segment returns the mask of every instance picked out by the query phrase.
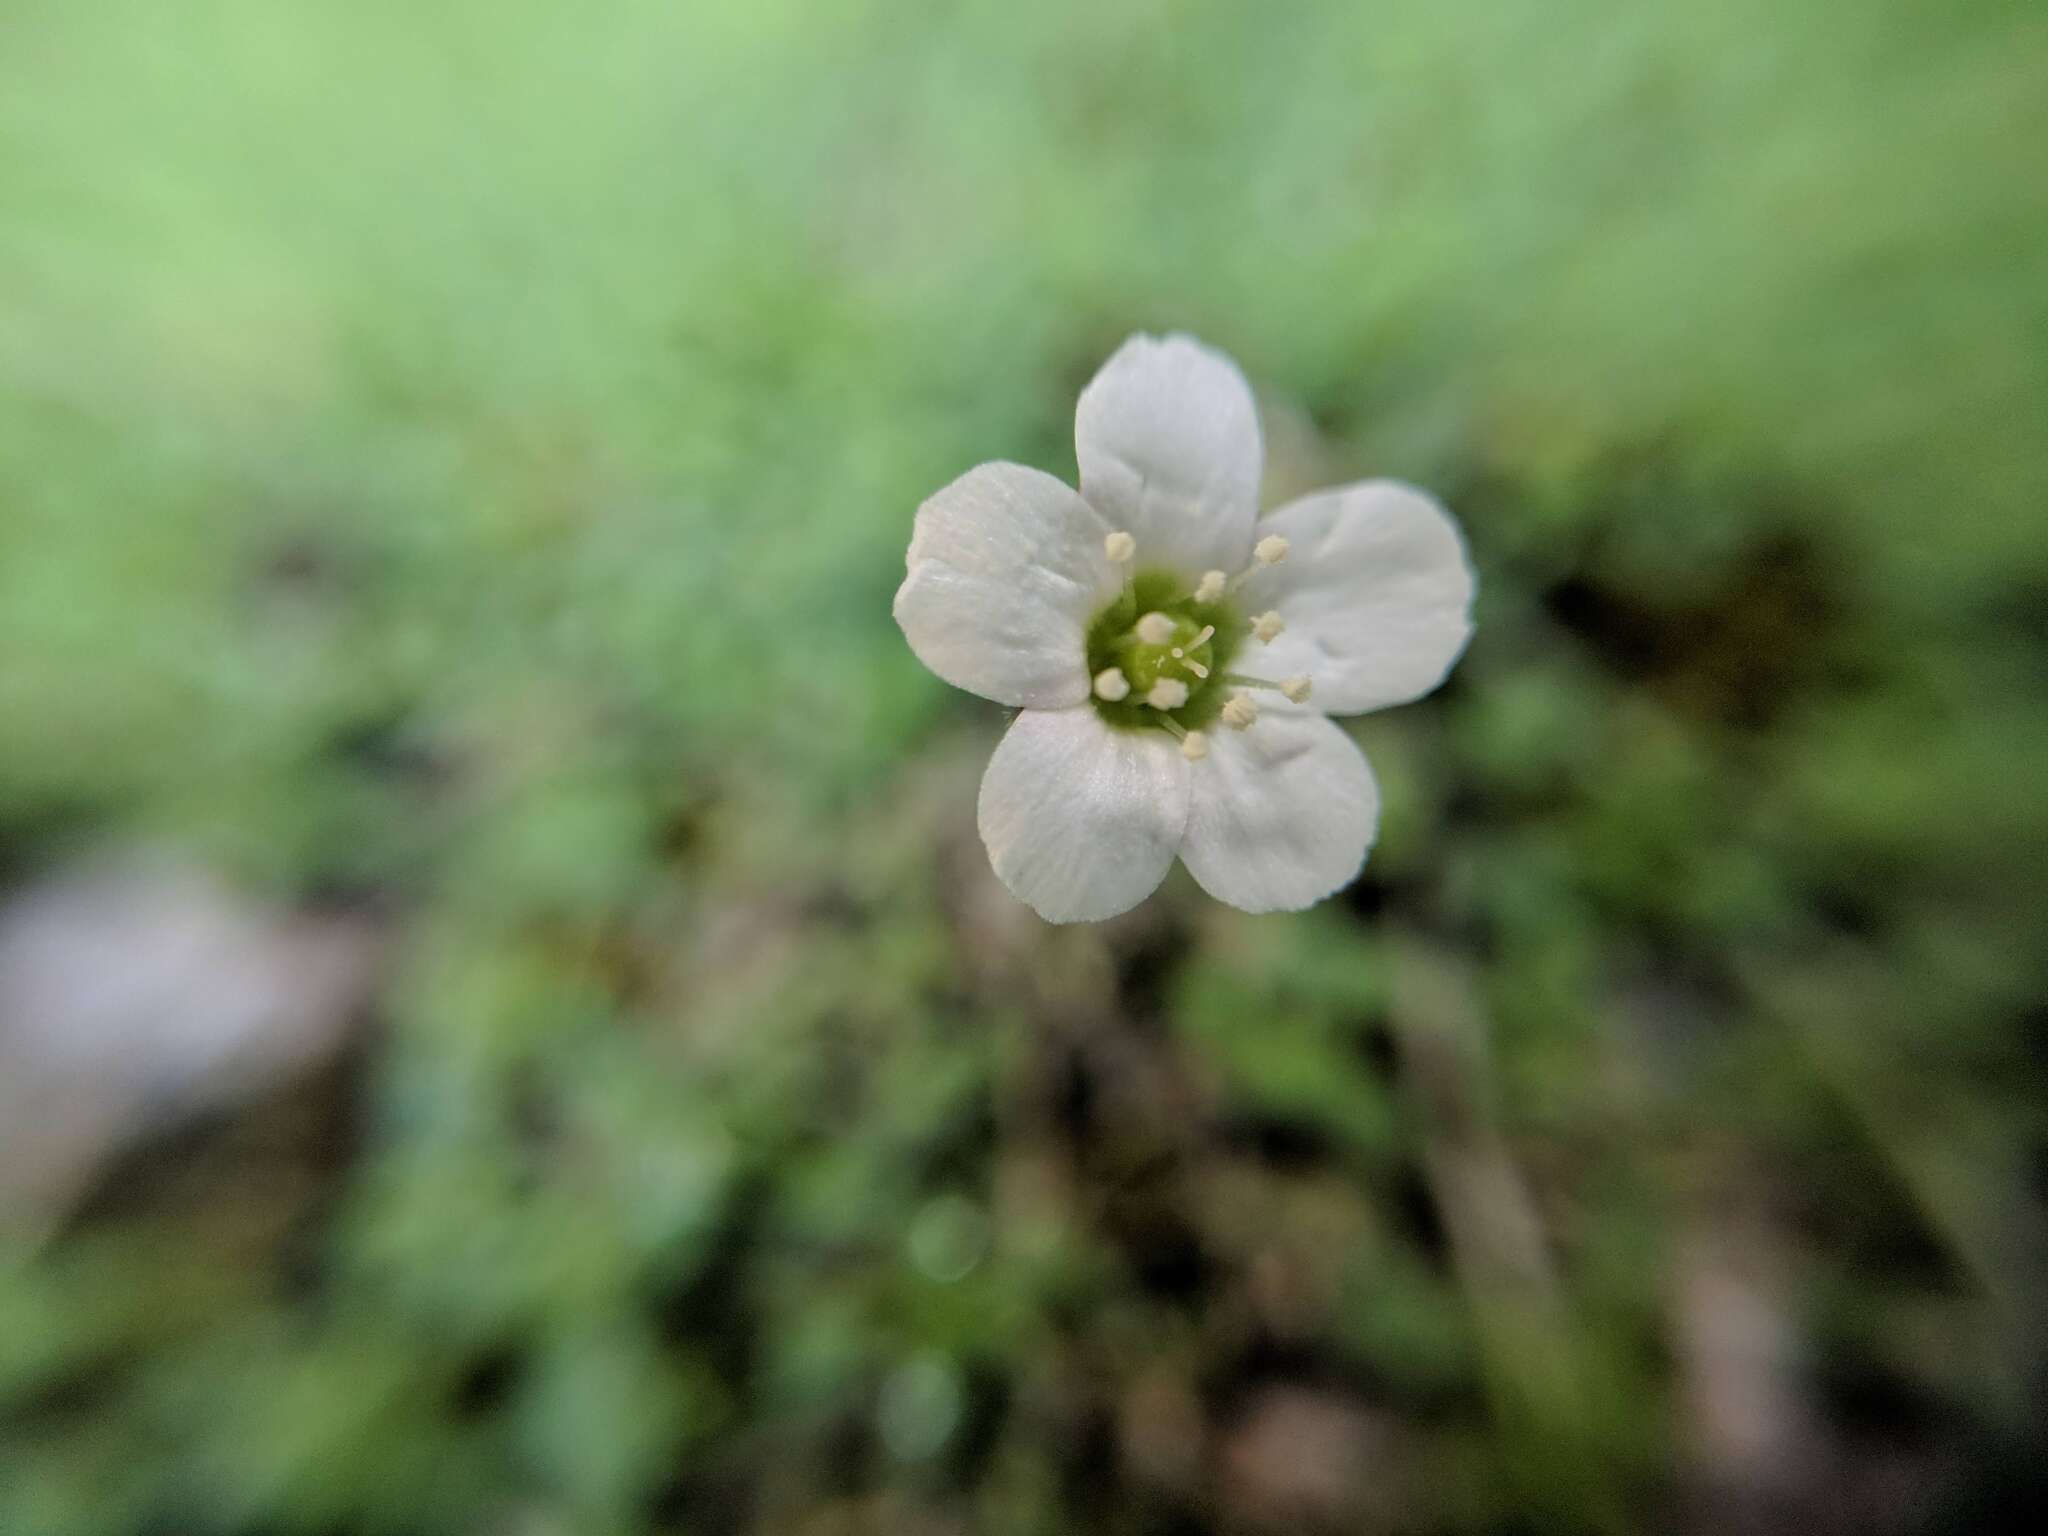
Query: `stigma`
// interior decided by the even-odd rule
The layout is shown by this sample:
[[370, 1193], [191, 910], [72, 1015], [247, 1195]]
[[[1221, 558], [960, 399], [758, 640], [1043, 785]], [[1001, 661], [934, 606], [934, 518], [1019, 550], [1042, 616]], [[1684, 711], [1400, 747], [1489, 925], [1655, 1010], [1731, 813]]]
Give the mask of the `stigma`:
[[1219, 744], [1257, 727], [1263, 712], [1253, 690], [1269, 690], [1298, 705], [1310, 699], [1313, 684], [1305, 674], [1279, 678], [1245, 675], [1231, 669], [1239, 644], [1252, 639], [1268, 645], [1285, 632], [1286, 624], [1277, 608], [1241, 618], [1230, 596], [1262, 571], [1291, 558], [1290, 540], [1275, 533], [1256, 540], [1242, 569], [1233, 574], [1214, 568], [1194, 576], [1136, 568], [1137, 539], [1121, 529], [1104, 538], [1103, 551], [1121, 579], [1121, 595], [1090, 628], [1088, 688], [1093, 702], [1113, 726], [1159, 730], [1174, 739], [1184, 759], [1195, 764], [1215, 755]]

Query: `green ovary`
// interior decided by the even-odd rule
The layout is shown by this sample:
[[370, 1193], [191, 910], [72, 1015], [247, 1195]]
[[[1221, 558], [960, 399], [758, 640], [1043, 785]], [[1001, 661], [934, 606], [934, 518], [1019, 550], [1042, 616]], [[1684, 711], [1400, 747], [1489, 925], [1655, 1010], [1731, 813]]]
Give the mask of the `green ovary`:
[[[1087, 633], [1088, 668], [1092, 679], [1111, 667], [1121, 670], [1130, 687], [1129, 697], [1116, 703], [1094, 696], [1093, 705], [1106, 721], [1123, 729], [1158, 729], [1166, 719], [1186, 730], [1205, 729], [1215, 721], [1231, 691], [1221, 677], [1249, 629], [1226, 598], [1213, 603], [1196, 603], [1190, 582], [1172, 572], [1150, 570], [1136, 573], [1117, 600], [1095, 617]], [[1179, 681], [1189, 690], [1185, 704], [1168, 712], [1146, 704], [1146, 695], [1162, 680]], [[1154, 644], [1137, 633], [1138, 620], [1150, 613], [1164, 614], [1172, 623], [1172, 637]], [[1192, 643], [1205, 627], [1214, 631], [1198, 645]]]

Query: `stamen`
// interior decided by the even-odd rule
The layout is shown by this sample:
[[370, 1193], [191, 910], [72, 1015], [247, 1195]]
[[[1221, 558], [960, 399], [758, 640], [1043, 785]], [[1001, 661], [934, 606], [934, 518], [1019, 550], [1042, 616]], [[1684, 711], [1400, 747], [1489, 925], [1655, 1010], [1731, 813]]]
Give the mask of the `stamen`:
[[1209, 605], [1218, 601], [1225, 593], [1228, 580], [1227, 574], [1220, 570], [1210, 570], [1203, 575], [1194, 592], [1193, 599], [1197, 604]]
[[1207, 757], [1210, 749], [1207, 737], [1201, 730], [1188, 730], [1170, 718], [1162, 718], [1158, 723], [1180, 743], [1182, 755], [1189, 761], [1197, 761]]
[[1131, 690], [1129, 682], [1120, 668], [1112, 666], [1097, 674], [1093, 681], [1093, 691], [1097, 697], [1107, 702], [1120, 702], [1127, 698]]
[[1116, 531], [1108, 534], [1104, 541], [1105, 554], [1111, 562], [1119, 564], [1127, 563], [1134, 558], [1136, 550], [1136, 542], [1133, 535], [1126, 531]]
[[1189, 695], [1188, 685], [1176, 679], [1160, 678], [1148, 691], [1144, 702], [1151, 707], [1163, 711], [1178, 709], [1186, 705]]
[[1269, 643], [1285, 631], [1285, 623], [1278, 611], [1269, 611], [1255, 618], [1252, 625], [1252, 633], [1261, 643]]
[[1280, 692], [1293, 703], [1306, 703], [1312, 694], [1312, 681], [1307, 675], [1296, 675], [1277, 681], [1236, 673], [1226, 673], [1222, 680], [1242, 687], [1267, 689]]
[[1221, 717], [1227, 726], [1240, 731], [1248, 729], [1258, 718], [1257, 704], [1248, 693], [1239, 690], [1222, 706]]
[[1159, 646], [1167, 645], [1173, 639], [1176, 627], [1171, 617], [1162, 612], [1154, 611], [1143, 615], [1135, 624], [1135, 633], [1144, 644]]
[[1286, 559], [1291, 546], [1289, 540], [1279, 535], [1270, 535], [1256, 542], [1253, 552], [1253, 563], [1227, 580], [1227, 590], [1234, 592], [1262, 568], [1278, 564]]

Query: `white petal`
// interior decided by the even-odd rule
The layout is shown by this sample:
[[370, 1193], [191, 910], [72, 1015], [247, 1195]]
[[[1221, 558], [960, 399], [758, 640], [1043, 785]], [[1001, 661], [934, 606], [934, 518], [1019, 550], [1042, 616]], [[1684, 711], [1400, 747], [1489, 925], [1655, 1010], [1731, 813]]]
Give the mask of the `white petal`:
[[1112, 526], [1135, 534], [1138, 565], [1173, 568], [1194, 579], [1211, 568], [1238, 570], [1248, 559], [1262, 469], [1262, 444], [1252, 394], [1231, 359], [1183, 334], [1159, 338], [1134, 334], [1084, 389], [1077, 406], [1076, 443], [1082, 493]]
[[1440, 684], [1469, 639], [1475, 580], [1456, 524], [1440, 505], [1419, 489], [1382, 479], [1305, 497], [1277, 510], [1259, 523], [1260, 532], [1284, 535], [1291, 544], [1286, 562], [1256, 571], [1241, 591], [1245, 611], [1278, 610], [1286, 631], [1270, 644], [1249, 646], [1241, 659], [1259, 675], [1307, 674], [1313, 681], [1315, 705], [1332, 714], [1358, 713], [1419, 698]]
[[1170, 867], [1188, 819], [1189, 767], [1174, 740], [1163, 731], [1114, 729], [1089, 706], [1057, 711], [1025, 711], [1013, 723], [991, 759], [981, 786], [977, 822], [997, 875], [1011, 892], [1051, 922], [1099, 920], [1125, 911], [1154, 891]]
[[1121, 577], [1104, 552], [1106, 525], [1077, 493], [1050, 475], [1012, 463], [989, 463], [973, 469], [926, 501], [919, 510], [907, 559], [908, 573], [894, 600], [894, 614], [914, 652], [932, 671], [950, 683], [1001, 703], [1039, 708], [1068, 706], [1089, 696], [1084, 634], [1089, 620], [1120, 591]]
[[1250, 729], [1214, 733], [1209, 758], [1192, 766], [1190, 819], [1180, 857], [1201, 886], [1218, 899], [1249, 912], [1297, 911], [1351, 883], [1362, 867], [1376, 828], [1380, 798], [1364, 755], [1342, 730], [1318, 713], [1281, 705], [1265, 707]]

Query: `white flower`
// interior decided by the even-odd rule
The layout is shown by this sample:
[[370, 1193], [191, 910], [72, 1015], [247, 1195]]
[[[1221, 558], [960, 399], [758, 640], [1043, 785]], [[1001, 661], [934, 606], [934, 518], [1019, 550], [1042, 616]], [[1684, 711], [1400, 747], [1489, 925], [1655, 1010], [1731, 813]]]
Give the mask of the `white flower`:
[[1250, 912], [1303, 909], [1349, 883], [1361, 869], [1377, 825], [1378, 793], [1363, 754], [1326, 714], [1354, 714], [1416, 699], [1437, 687], [1467, 643], [1474, 581], [1455, 522], [1430, 496], [1396, 481], [1368, 481], [1312, 495], [1258, 518], [1263, 447], [1250, 389], [1230, 359], [1184, 335], [1130, 338], [1082, 391], [1076, 414], [1079, 494], [1051, 476], [1013, 463], [981, 464], [920, 507], [894, 612], [915, 654], [947, 682], [1021, 710], [994, 754], [981, 785], [978, 823], [998, 878], [1052, 922], [1104, 919], [1131, 908], [1157, 887], [1177, 855], [1212, 896]]

